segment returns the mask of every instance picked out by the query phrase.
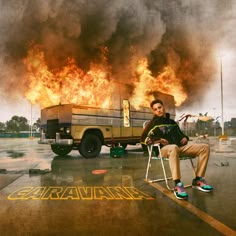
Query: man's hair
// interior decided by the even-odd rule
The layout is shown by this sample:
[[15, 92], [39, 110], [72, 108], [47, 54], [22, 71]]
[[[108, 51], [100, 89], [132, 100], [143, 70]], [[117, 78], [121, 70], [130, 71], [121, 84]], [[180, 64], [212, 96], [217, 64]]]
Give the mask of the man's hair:
[[162, 105], [164, 105], [162, 101], [163, 100], [157, 99], [153, 100], [150, 104], [151, 109], [152, 108], [154, 104], [159, 103]]

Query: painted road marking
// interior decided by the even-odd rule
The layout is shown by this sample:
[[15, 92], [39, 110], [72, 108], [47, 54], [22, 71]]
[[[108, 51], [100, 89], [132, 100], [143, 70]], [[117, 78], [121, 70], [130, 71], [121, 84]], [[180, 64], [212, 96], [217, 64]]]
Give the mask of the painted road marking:
[[209, 215], [203, 211], [193, 205], [187, 201], [183, 200], [179, 200], [175, 198], [174, 194], [172, 194], [172, 192], [163, 187], [159, 184], [155, 183], [149, 183], [150, 185], [158, 190], [174, 201], [179, 205], [183, 207], [198, 217], [224, 235], [231, 236], [236, 236], [236, 231], [228, 227], [213, 217]]

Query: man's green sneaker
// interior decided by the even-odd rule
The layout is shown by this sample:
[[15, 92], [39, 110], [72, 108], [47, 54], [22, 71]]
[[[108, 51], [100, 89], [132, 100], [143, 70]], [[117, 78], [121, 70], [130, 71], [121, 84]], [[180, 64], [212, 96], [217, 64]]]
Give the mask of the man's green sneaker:
[[185, 192], [184, 185], [182, 182], [180, 182], [175, 186], [174, 190], [174, 194], [176, 198], [182, 200], [182, 199], [186, 199], [188, 198], [188, 194]]
[[204, 192], [211, 192], [213, 189], [213, 187], [209, 185], [206, 184], [204, 179], [202, 178], [198, 179], [193, 179], [192, 183], [192, 187], [193, 189], [197, 189]]

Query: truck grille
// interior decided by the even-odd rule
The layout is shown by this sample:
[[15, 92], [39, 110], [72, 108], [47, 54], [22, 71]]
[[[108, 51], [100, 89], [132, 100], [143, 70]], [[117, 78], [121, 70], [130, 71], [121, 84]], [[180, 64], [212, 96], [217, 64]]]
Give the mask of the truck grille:
[[51, 139], [56, 138], [56, 133], [60, 132], [59, 131], [59, 120], [57, 119], [53, 119], [51, 120], [47, 120], [47, 125], [46, 138]]

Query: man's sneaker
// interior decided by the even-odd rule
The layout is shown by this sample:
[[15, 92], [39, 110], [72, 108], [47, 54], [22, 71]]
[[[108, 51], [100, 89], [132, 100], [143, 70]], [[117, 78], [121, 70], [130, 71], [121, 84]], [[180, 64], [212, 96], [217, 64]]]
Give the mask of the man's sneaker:
[[174, 190], [174, 194], [177, 199], [187, 199], [188, 197], [188, 195], [185, 191], [184, 186], [182, 182], [180, 182], [175, 186]]
[[192, 188], [197, 189], [204, 192], [211, 192], [213, 189], [213, 187], [209, 185], [206, 184], [204, 179], [202, 178], [201, 178], [197, 180], [195, 179], [193, 179], [192, 184]]

